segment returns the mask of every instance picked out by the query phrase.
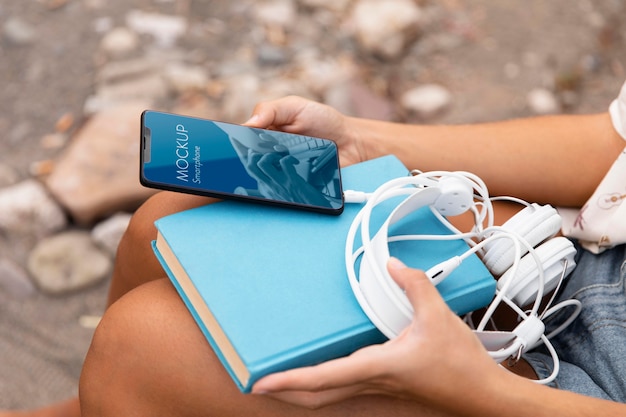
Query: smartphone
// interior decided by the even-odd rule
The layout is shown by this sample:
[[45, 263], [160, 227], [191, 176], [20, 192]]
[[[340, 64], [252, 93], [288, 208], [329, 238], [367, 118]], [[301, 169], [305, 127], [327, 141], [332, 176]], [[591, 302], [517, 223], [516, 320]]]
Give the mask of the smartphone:
[[141, 143], [140, 182], [147, 187], [206, 196], [278, 205], [337, 215], [343, 211], [344, 204], [337, 145], [331, 140], [244, 126], [217, 121], [148, 110], [141, 115]]

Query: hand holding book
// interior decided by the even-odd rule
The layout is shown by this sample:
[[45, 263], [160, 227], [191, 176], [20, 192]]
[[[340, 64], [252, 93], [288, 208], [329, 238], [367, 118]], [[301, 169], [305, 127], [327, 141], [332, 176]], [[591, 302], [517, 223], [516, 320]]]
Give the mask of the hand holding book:
[[[400, 336], [383, 344], [365, 347], [346, 357], [332, 360], [316, 366], [296, 369], [270, 375], [258, 381], [253, 388], [252, 393], [267, 395], [297, 405], [312, 408], [319, 408], [363, 394], [381, 394], [403, 399], [410, 399], [442, 410], [442, 404], [447, 404], [451, 413], [459, 412], [453, 407], [465, 407], [465, 403], [456, 401], [452, 398], [444, 398], [443, 394], [451, 392], [441, 384], [450, 384], [452, 378], [459, 384], [458, 378], [471, 379], [478, 375], [485, 379], [505, 381], [511, 375], [493, 366], [493, 361], [486, 353], [482, 344], [465, 323], [449, 309], [438, 292], [423, 272], [407, 267], [395, 258], [391, 258], [387, 267], [391, 276], [405, 290], [414, 310], [413, 322]], [[463, 386], [480, 391], [482, 387], [469, 379]]]

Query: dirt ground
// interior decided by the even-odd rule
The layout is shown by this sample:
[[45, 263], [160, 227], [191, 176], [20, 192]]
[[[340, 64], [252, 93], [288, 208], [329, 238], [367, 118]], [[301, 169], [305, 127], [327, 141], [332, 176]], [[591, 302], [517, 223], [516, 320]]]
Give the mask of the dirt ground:
[[[563, 112], [584, 113], [605, 111], [626, 77], [626, 0], [499, 0], [421, 0], [420, 5], [435, 7], [439, 14], [423, 28], [420, 41], [398, 60], [383, 60], [356, 55], [355, 60], [363, 66], [362, 78], [372, 86], [386, 86], [380, 90], [393, 104], [399, 101], [399, 91], [408, 84], [437, 83], [448, 89], [453, 97], [447, 110], [427, 123], [465, 123], [506, 119], [533, 115], [527, 96], [532, 89], [543, 88], [552, 93]], [[226, 29], [206, 39], [196, 36], [184, 38], [178, 48], [196, 53], [197, 61], [215, 68], [243, 43], [249, 41], [251, 0], [235, 2], [223, 0], [5, 0], [0, 3], [0, 164], [13, 168], [21, 180], [30, 177], [35, 162], [56, 158], [65, 148], [46, 146], [42, 138], [53, 132], [62, 115], [71, 114], [74, 121], [66, 134], [71, 135], [85, 119], [83, 109], [85, 101], [93, 92], [97, 72], [103, 61], [99, 49], [105, 29], [98, 29], [105, 21], [111, 26], [123, 24], [126, 14], [132, 9], [183, 15], [191, 22], [210, 24], [219, 21]], [[16, 341], [12, 345], [0, 344], [0, 407], [31, 407], [74, 395], [83, 355], [88, 346], [90, 333], [79, 327], [77, 317], [86, 314], [99, 314], [106, 292], [106, 284], [79, 293], [55, 298], [39, 295], [14, 303], [4, 295], [0, 315], [0, 339]], [[357, 48], [320, 24], [317, 43], [323, 55], [334, 55], [346, 48], [354, 52]], [[32, 357], [16, 360], [6, 349], [24, 343], [24, 354]], [[0, 232], [0, 249], [16, 246]], [[410, 122], [425, 122], [408, 114], [398, 118]], [[301, 8], [302, 13], [309, 13], [311, 9]]]
[[[426, 28], [425, 41], [434, 32], [465, 32], [465, 42], [456, 46], [431, 45], [431, 52], [420, 53], [420, 61], [406, 57], [400, 65], [393, 61], [367, 62], [373, 78], [397, 76], [397, 71], [412, 72], [415, 82], [437, 82], [449, 88], [454, 96], [452, 108], [434, 122], [468, 122], [524, 116], [530, 113], [525, 96], [533, 88], [561, 83], [556, 89], [572, 86], [580, 95], [566, 110], [573, 112], [603, 111], [624, 78], [624, 24], [619, 18], [626, 13], [624, 0], [610, 0], [595, 2], [588, 0], [525, 1], [505, 0], [499, 2], [447, 0], [440, 2], [450, 16], [439, 24], [447, 27]], [[38, 0], [34, 1], [7, 1], [0, 4], [0, 23], [5, 24], [15, 16], [27, 23], [35, 32], [33, 39], [21, 46], [4, 36], [0, 44], [0, 162], [11, 166], [27, 177], [31, 162], [55, 157], [61, 150], [41, 147], [41, 138], [54, 130], [55, 123], [66, 113], [74, 115], [78, 127], [82, 120], [84, 101], [92, 92], [98, 64], [98, 47], [103, 35], [94, 29], [97, 19], [105, 17], [119, 24], [130, 9], [141, 9], [174, 13], [183, 9], [190, 20], [199, 21], [214, 18], [226, 21], [243, 18], [229, 11], [228, 1], [203, 0], [167, 1]], [[229, 33], [200, 45], [198, 40], [188, 42], [183, 48], [201, 48], [206, 60], [219, 61], [240, 42], [246, 42], [246, 36]], [[333, 33], [320, 27], [320, 44], [329, 55], [343, 46], [332, 41]]]

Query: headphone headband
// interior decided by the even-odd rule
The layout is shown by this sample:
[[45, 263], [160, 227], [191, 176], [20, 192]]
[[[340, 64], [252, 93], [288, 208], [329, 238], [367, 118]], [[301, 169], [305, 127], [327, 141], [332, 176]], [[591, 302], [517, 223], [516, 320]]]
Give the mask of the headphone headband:
[[[560, 216], [551, 206], [529, 205], [501, 227], [493, 226], [493, 211], [488, 191], [482, 180], [471, 173], [436, 171], [393, 180], [384, 184], [373, 193], [356, 217], [349, 231], [346, 248], [346, 264], [351, 286], [357, 300], [374, 325], [390, 339], [396, 336], [412, 321], [413, 309], [405, 294], [389, 275], [386, 266], [390, 256], [389, 245], [391, 227], [421, 209], [428, 207], [450, 231], [451, 235], [434, 235], [412, 236], [412, 240], [464, 240], [469, 244], [466, 252], [431, 267], [426, 273], [435, 285], [441, 282], [468, 257], [479, 254], [494, 276], [501, 276], [494, 298], [477, 329], [476, 333], [492, 357], [499, 363], [509, 357], [515, 357], [541, 342], [549, 343], [544, 334], [545, 328], [537, 310], [545, 292], [554, 290], [575, 265], [574, 258], [575, 250], [571, 242], [564, 238], [549, 239], [560, 229]], [[502, 301], [519, 303], [515, 308], [523, 319], [517, 328], [510, 332], [486, 331], [485, 326], [493, 312]], [[380, 203], [398, 197], [404, 198], [396, 205], [373, 236], [370, 232], [371, 213]], [[461, 214], [469, 210], [473, 211], [476, 222], [472, 231], [463, 233], [455, 229], [445, 217]], [[355, 237], [360, 227], [362, 250], [353, 251]], [[520, 308], [535, 301], [530, 314], [525, 314]], [[357, 279], [354, 263], [362, 252]], [[543, 245], [533, 248], [546, 239]], [[555, 372], [548, 380], [555, 377]]]

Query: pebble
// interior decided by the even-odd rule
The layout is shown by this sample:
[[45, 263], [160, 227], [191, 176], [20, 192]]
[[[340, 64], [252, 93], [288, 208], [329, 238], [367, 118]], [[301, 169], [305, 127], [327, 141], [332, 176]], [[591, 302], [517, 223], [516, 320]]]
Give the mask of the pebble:
[[168, 96], [169, 92], [169, 85], [161, 74], [155, 73], [150, 73], [131, 79], [125, 80], [112, 84], [108, 84], [97, 87], [95, 94], [89, 99], [88, 104], [85, 108], [87, 113], [92, 114], [108, 109], [123, 106], [126, 102], [137, 101], [143, 101], [147, 103], [154, 103]]
[[179, 63], [173, 63], [166, 66], [164, 70], [164, 74], [165, 79], [176, 93], [181, 94], [189, 91], [198, 90], [205, 90], [210, 82], [208, 71], [203, 66], [196, 66], [186, 65]]
[[32, 295], [36, 292], [36, 288], [30, 278], [27, 271], [20, 265], [16, 262], [7, 258], [0, 258], [0, 288], [8, 292], [13, 298], [20, 299], [25, 299]]
[[118, 27], [108, 32], [102, 40], [100, 46], [104, 52], [113, 57], [119, 57], [127, 55], [135, 51], [139, 45], [139, 38], [136, 32], [124, 27]]
[[414, 0], [388, 0], [384, 1], [376, 0], [361, 0], [355, 6], [351, 15], [356, 37], [362, 47], [371, 54], [381, 56], [388, 59], [397, 58], [415, 38], [419, 31], [419, 25], [421, 17], [421, 10]]
[[411, 89], [402, 95], [401, 99], [401, 103], [404, 108], [426, 119], [431, 118], [442, 111], [451, 104], [452, 96], [449, 90], [442, 86], [435, 84], [427, 84]]
[[555, 95], [551, 91], [544, 88], [535, 88], [528, 93], [527, 98], [528, 105], [533, 112], [540, 115], [556, 113], [561, 109]]
[[120, 241], [129, 224], [132, 215], [128, 213], [118, 213], [97, 224], [91, 231], [91, 236], [92, 240], [107, 252], [111, 257], [115, 256]]
[[[331, 105], [350, 115], [385, 120], [417, 114], [421, 121], [433, 120], [455, 104], [450, 90], [429, 80], [437, 79], [424, 72], [423, 61], [462, 47], [465, 42], [479, 35], [459, 5], [440, 6], [413, 0], [269, 0], [233, 3], [230, 12], [242, 18], [221, 20], [217, 15], [201, 19], [189, 13], [188, 1], [160, 0], [154, 3], [170, 3], [178, 14], [158, 13], [158, 4], [144, 10], [130, 10], [122, 19], [105, 14], [106, 0], [85, 0], [78, 2], [51, 0], [51, 4], [83, 5], [92, 15], [90, 30], [101, 38], [95, 54], [94, 93], [85, 100], [82, 113], [64, 113], [40, 141], [40, 147], [59, 156], [31, 163], [29, 175], [43, 180], [20, 180], [19, 174], [8, 165], [0, 163], [0, 230], [37, 236], [41, 241], [30, 257], [29, 267], [0, 259], [0, 285], [21, 296], [28, 296], [36, 276], [37, 286], [49, 292], [60, 293], [75, 290], [106, 275], [134, 208], [155, 192], [138, 185], [138, 127], [140, 111], [169, 103], [167, 110], [238, 123], [247, 119], [257, 102], [296, 93]], [[578, 97], [574, 91], [556, 93], [540, 87], [528, 93], [526, 106], [536, 114], [553, 113]], [[28, 46], [39, 40], [38, 27], [22, 19], [6, 16], [0, 30], [6, 45]], [[504, 75], [510, 79], [520, 78], [528, 68], [538, 72], [546, 65], [541, 56], [529, 51], [504, 66]], [[32, 134], [30, 124], [5, 124], [0, 126], [9, 132], [3, 140], [15, 145]], [[193, 41], [224, 37], [224, 55], [213, 57], [202, 47], [188, 48]], [[85, 248], [110, 262], [96, 271], [90, 270], [96, 263], [65, 241]], [[375, 63], [399, 63], [396, 75], [379, 74]], [[28, 80], [44, 82], [45, 67], [34, 63]], [[227, 37], [231, 30], [246, 41], [232, 47]], [[596, 71], [600, 63], [587, 58], [583, 66], [585, 72]], [[321, 44], [320, 30], [332, 31], [334, 39]], [[496, 45], [496, 40], [486, 36], [480, 40], [482, 46]], [[405, 60], [402, 54], [409, 49], [414, 53]], [[448, 8], [456, 10], [451, 17]]]
[[301, 4], [307, 7], [316, 8], [320, 8], [330, 10], [334, 12], [341, 13], [346, 11], [350, 5], [351, 0], [299, 0]]
[[37, 36], [36, 31], [32, 25], [17, 17], [13, 17], [8, 19], [4, 25], [3, 30], [4, 34], [9, 42], [19, 46], [27, 45], [33, 43]]
[[112, 268], [112, 261], [109, 256], [96, 246], [92, 240], [89, 233], [84, 231], [68, 231], [43, 239], [38, 243], [31, 253], [28, 260], [28, 270], [38, 287], [46, 293], [55, 294], [65, 293], [77, 290], [99, 282], [108, 276]]
[[258, 22], [264, 25], [276, 25], [282, 27], [291, 27], [297, 19], [296, 18], [297, 11], [295, 2], [288, 0], [270, 0], [272, 1], [260, 2], [258, 3], [255, 9], [255, 17]]
[[128, 27], [137, 33], [151, 35], [155, 40], [157, 46], [163, 48], [168, 48], [174, 46], [178, 39], [186, 32], [188, 25], [187, 21], [183, 17], [156, 13], [146, 12], [139, 10], [132, 10], [126, 16], [126, 22]]
[[0, 230], [23, 235], [46, 236], [63, 229], [68, 225], [67, 217], [61, 207], [49, 193], [42, 183], [34, 179], [28, 179], [14, 185], [0, 189]]
[[0, 190], [6, 187], [17, 183], [19, 179], [19, 175], [15, 169], [10, 166], [6, 164], [0, 163]]
[[125, 209], [133, 209], [155, 191], [142, 187], [139, 181], [139, 138], [138, 127], [142, 111], [149, 107], [143, 102], [130, 102], [98, 113], [88, 120], [73, 139], [72, 143], [55, 165], [54, 170], [44, 183], [59, 203], [63, 205], [77, 224], [84, 225], [92, 225], [96, 221]]

